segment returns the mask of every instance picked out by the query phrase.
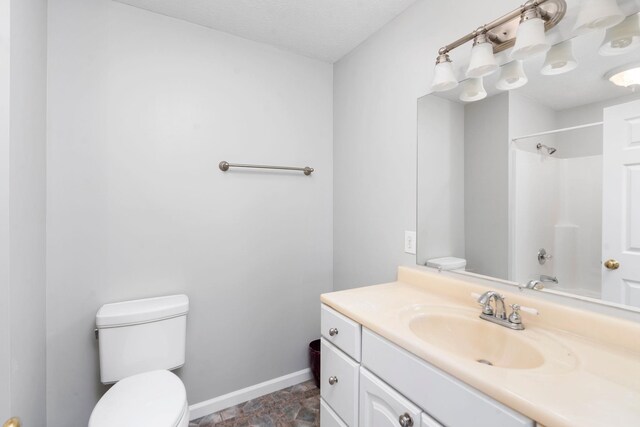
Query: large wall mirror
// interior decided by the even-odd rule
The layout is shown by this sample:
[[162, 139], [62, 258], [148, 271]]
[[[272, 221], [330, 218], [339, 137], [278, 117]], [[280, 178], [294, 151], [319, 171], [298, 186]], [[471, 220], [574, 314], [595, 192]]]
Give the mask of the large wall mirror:
[[[578, 66], [560, 63], [559, 67], [574, 68], [561, 74], [541, 74], [546, 55], [523, 62], [508, 62], [495, 73], [484, 78], [484, 90], [470, 79], [449, 91], [430, 94], [418, 99], [418, 180], [417, 263], [422, 265], [506, 280], [516, 285], [583, 298], [596, 299], [640, 310], [640, 27], [638, 2], [630, 1], [624, 4], [631, 33], [616, 43], [628, 43], [627, 47], [616, 46], [615, 56], [608, 52], [604, 30], [558, 38], [555, 52], [572, 52]], [[510, 85], [517, 86], [524, 73], [529, 81], [523, 86], [508, 91]]]

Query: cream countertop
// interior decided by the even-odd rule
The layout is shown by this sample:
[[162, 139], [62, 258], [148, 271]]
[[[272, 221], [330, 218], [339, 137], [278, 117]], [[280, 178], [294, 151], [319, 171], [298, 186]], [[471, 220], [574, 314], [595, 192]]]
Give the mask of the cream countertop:
[[436, 310], [440, 312], [481, 312], [470, 293], [482, 293], [492, 288], [418, 268], [399, 267], [397, 282], [330, 293], [321, 296], [322, 302], [410, 352], [499, 401], [547, 427], [578, 426], [640, 426], [640, 325], [627, 321], [528, 297], [514, 288], [514, 292], [502, 292], [508, 304], [514, 303], [537, 308], [540, 316], [522, 313], [525, 331], [505, 330], [533, 343], [545, 354], [546, 361], [542, 366], [531, 369], [509, 369], [483, 365], [469, 359], [456, 356], [442, 348], [419, 339], [409, 328], [408, 320], [412, 314]]

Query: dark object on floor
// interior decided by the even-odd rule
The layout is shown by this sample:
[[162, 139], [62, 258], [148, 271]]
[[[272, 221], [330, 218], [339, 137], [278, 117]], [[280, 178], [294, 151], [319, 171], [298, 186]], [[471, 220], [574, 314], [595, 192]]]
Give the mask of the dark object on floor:
[[309, 345], [309, 358], [310, 368], [312, 372], [316, 386], [316, 387], [320, 388], [320, 375], [321, 353], [321, 343], [320, 339], [312, 341]]

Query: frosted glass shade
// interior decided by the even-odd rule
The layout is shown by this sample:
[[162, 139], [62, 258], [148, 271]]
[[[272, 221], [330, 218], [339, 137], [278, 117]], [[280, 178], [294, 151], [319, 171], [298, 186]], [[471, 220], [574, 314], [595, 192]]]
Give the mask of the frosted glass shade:
[[484, 43], [475, 44], [472, 49], [469, 67], [466, 73], [467, 77], [477, 78], [485, 76], [490, 74], [497, 70], [498, 66], [493, 53], [493, 45], [489, 42], [482, 42]]
[[555, 45], [548, 51], [545, 62], [541, 70], [542, 75], [556, 75], [565, 73], [576, 68], [578, 64], [573, 54], [572, 40], [568, 40], [566, 41]]
[[432, 83], [432, 91], [437, 92], [445, 91], [450, 90], [454, 88], [458, 85], [458, 81], [453, 70], [452, 62], [448, 61], [444, 61], [436, 64], [434, 71], [434, 77]]
[[463, 82], [463, 88], [461, 93], [459, 99], [465, 102], [472, 102], [477, 101], [483, 99], [488, 95], [483, 85], [483, 78], [470, 78]]
[[608, 28], [618, 24], [623, 21], [625, 17], [618, 5], [616, 0], [582, 0], [580, 4], [580, 8], [575, 26], [573, 31], [582, 32]]
[[639, 47], [640, 45], [640, 14], [635, 14], [628, 17], [619, 24], [608, 29], [603, 42], [599, 49], [599, 53], [604, 56], [609, 56], [625, 54]]
[[505, 91], [515, 89], [523, 86], [529, 81], [524, 71], [522, 60], [514, 60], [503, 66], [501, 70], [500, 78], [496, 85], [497, 89]]
[[606, 74], [605, 77], [607, 79], [617, 86], [634, 89], [640, 88], [640, 62], [635, 64], [629, 65], [618, 68], [611, 71]]
[[524, 60], [536, 55], [546, 52], [550, 49], [550, 45], [546, 39], [544, 21], [540, 18], [533, 18], [520, 22], [517, 32], [515, 45], [511, 54], [511, 59]]

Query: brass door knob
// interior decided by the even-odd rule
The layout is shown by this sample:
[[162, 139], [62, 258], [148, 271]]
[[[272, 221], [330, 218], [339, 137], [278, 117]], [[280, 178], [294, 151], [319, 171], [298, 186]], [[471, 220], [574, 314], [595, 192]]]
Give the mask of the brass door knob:
[[3, 424], [3, 427], [21, 427], [21, 422], [19, 418], [17, 417], [12, 417]]
[[610, 259], [606, 261], [605, 260], [604, 265], [605, 267], [610, 270], [615, 270], [619, 268], [620, 267], [620, 263], [614, 259]]

